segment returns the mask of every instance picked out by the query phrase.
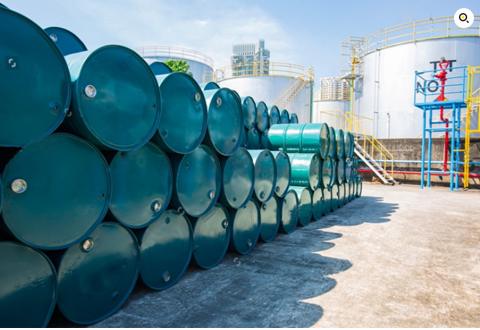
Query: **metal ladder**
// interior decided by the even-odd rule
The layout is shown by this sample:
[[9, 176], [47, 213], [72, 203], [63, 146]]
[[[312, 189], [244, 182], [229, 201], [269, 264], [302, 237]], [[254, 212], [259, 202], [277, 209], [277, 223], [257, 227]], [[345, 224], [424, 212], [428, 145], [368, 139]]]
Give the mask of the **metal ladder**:
[[294, 84], [289, 87], [285, 92], [272, 103], [272, 105], [276, 105], [280, 110], [285, 108], [292, 100], [296, 98], [301, 91], [314, 79], [314, 72], [312, 67], [309, 67], [302, 76], [298, 77]]
[[372, 156], [365, 151], [360, 144], [355, 141], [355, 153], [382, 181], [385, 184], [395, 185], [397, 183], [391, 175], [374, 160]]

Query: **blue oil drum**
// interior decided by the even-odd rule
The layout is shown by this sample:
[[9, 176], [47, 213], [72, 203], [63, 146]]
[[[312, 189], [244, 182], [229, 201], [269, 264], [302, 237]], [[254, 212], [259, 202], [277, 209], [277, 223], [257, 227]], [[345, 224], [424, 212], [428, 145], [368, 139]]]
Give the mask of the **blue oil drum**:
[[338, 129], [336, 130], [335, 130], [337, 146], [337, 151], [336, 153], [337, 159], [344, 159], [345, 157], [345, 142], [344, 133], [342, 129]]
[[345, 182], [345, 160], [343, 159], [338, 159], [336, 163], [336, 183], [341, 184], [344, 182]]
[[0, 216], [2, 211], [3, 197], [3, 186], [1, 178], [1, 175], [0, 178]]
[[290, 116], [290, 118], [289, 123], [294, 124], [295, 124], [299, 123], [298, 118], [298, 117], [295, 113], [291, 113]]
[[345, 131], [344, 134], [345, 155], [345, 158], [349, 158], [353, 156], [354, 143], [353, 139], [353, 135], [349, 132]]
[[246, 128], [244, 128], [243, 132], [242, 130], [243, 135], [242, 133], [242, 138], [241, 147], [246, 148], [248, 147], [248, 132]]
[[203, 83], [199, 85], [203, 91], [210, 90], [216, 90], [221, 88], [217, 83], [213, 82], [209, 82], [207, 83]]
[[344, 184], [339, 184], [338, 187], [338, 207], [340, 208], [344, 206], [345, 204], [345, 189]]
[[351, 158], [346, 158], [345, 161], [345, 182], [349, 183], [352, 179], [352, 173], [353, 175], [352, 169], [353, 163]]
[[349, 193], [348, 187], [348, 183], [344, 182], [346, 183], [342, 184], [343, 186], [343, 205], [346, 205], [349, 201], [349, 197], [348, 193]]
[[97, 148], [90, 143], [78, 137], [63, 133], [55, 133], [27, 146], [20, 152], [15, 155], [6, 166], [2, 179], [5, 191], [2, 214], [3, 220], [8, 229], [15, 238], [26, 244], [36, 248], [47, 250], [65, 249], [85, 239], [97, 226], [102, 220], [106, 214], [111, 196], [111, 180], [107, 162]]
[[290, 159], [291, 165], [291, 184], [297, 186], [308, 186], [312, 191], [316, 190], [319, 186], [320, 180], [320, 160], [318, 154], [308, 153], [289, 153], [288, 155]]
[[172, 69], [167, 65], [163, 62], [157, 60], [145, 58], [147, 59], [143, 59], [148, 63], [150, 68], [155, 76], [164, 75], [168, 74], [172, 72]]
[[333, 184], [331, 188], [331, 209], [332, 211], [336, 211], [339, 207], [339, 187], [337, 184]]
[[253, 149], [253, 150], [257, 149], [261, 149], [261, 134], [262, 134], [257, 128], [253, 128], [247, 131], [247, 149]]
[[221, 204], [217, 203], [209, 213], [199, 218], [192, 218], [193, 228], [193, 263], [204, 269], [209, 269], [214, 267], [220, 263], [224, 256], [229, 246], [231, 232], [228, 227], [230, 224], [230, 217], [228, 212]]
[[324, 216], [328, 216], [330, 213], [332, 209], [332, 192], [331, 187], [327, 188], [322, 189], [323, 195], [323, 214]]
[[127, 152], [117, 152], [110, 164], [110, 172], [112, 180], [112, 196], [109, 208], [111, 214], [117, 221], [130, 228], [141, 228], [146, 227], [159, 218], [166, 209], [170, 201], [172, 192], [173, 182], [172, 169], [168, 157], [158, 146], [150, 142], [135, 151]]
[[257, 120], [257, 116], [256, 118], [257, 113], [256, 106], [255, 102], [253, 98], [249, 96], [242, 98], [241, 101], [244, 117], [244, 125], [247, 129], [251, 129], [255, 128]]
[[282, 208], [281, 215], [280, 226], [279, 230], [287, 234], [289, 234], [293, 232], [297, 226], [299, 218], [298, 209], [298, 196], [295, 190], [290, 189], [287, 193], [285, 197], [280, 199], [280, 204]]
[[138, 230], [136, 233], [140, 247], [140, 277], [144, 284], [155, 290], [164, 290], [171, 287], [181, 279], [189, 264], [192, 256], [193, 246], [193, 233], [191, 225], [187, 217], [175, 210], [167, 210], [154, 222], [145, 229]]
[[356, 181], [356, 197], [361, 197], [363, 188], [363, 182], [360, 176], [357, 176]]
[[252, 251], [258, 240], [260, 233], [260, 228], [261, 228], [259, 207], [256, 202], [252, 199], [242, 208], [238, 210], [233, 209], [229, 209], [231, 224], [229, 227], [231, 232], [231, 237], [229, 247], [231, 250], [240, 254], [247, 254]]
[[312, 218], [312, 193], [310, 189], [306, 187], [293, 186], [290, 188], [297, 193], [298, 199], [298, 215], [299, 217], [298, 224], [303, 227], [307, 226], [310, 222]]
[[332, 160], [329, 155], [323, 160], [321, 162], [321, 172], [320, 183], [319, 187], [324, 188], [326, 188], [330, 186], [333, 182], [334, 174], [333, 175], [334, 170]]
[[260, 138], [260, 149], [266, 149], [270, 150], [271, 148], [269, 144], [268, 135], [268, 133], [269, 129], [266, 129], [265, 131], [261, 133]]
[[272, 126], [280, 123], [280, 114], [279, 110], [277, 106], [273, 105], [273, 106], [268, 108], [268, 127], [272, 127]]
[[338, 161], [336, 159], [332, 158], [331, 157], [332, 165], [332, 180], [330, 186], [331, 186], [337, 183], [338, 181], [337, 177], [338, 175]]
[[50, 260], [41, 252], [35, 249], [16, 242], [2, 241], [0, 244], [0, 323], [0, 328], [39, 328], [47, 326], [54, 310], [57, 298], [57, 275], [54, 267]]
[[75, 53], [86, 51], [88, 49], [85, 45], [75, 34], [68, 30], [63, 28], [57, 27], [50, 27], [43, 30], [52, 40], [59, 49], [63, 56], [66, 56]]
[[257, 105], [256, 110], [256, 126], [259, 131], [262, 132], [269, 127], [269, 116], [268, 109], [266, 105], [263, 101], [261, 101], [256, 104]]
[[62, 122], [70, 105], [71, 93], [72, 95], [69, 70], [64, 58], [49, 36], [36, 24], [24, 16], [4, 7], [0, 7], [0, 31], [2, 31], [2, 38], [0, 44], [0, 54], [2, 54], [2, 65], [0, 65], [0, 147], [23, 147], [52, 133]]
[[[318, 221], [321, 218], [325, 211], [324, 209], [327, 205], [326, 200], [324, 196], [324, 191], [327, 189], [323, 189], [319, 188], [312, 193], [312, 211], [313, 219]], [[328, 205], [329, 208], [331, 206], [329, 205]]]
[[240, 104], [242, 103], [241, 97], [240, 96], [236, 90], [231, 90], [234, 95], [235, 95], [237, 99]]
[[354, 187], [355, 183], [353, 179], [348, 183], [349, 195], [349, 202], [353, 201], [355, 197], [354, 192]]
[[207, 129], [207, 107], [205, 98], [200, 87], [192, 77], [182, 72], [173, 72], [169, 74], [155, 76], [156, 77], [161, 95], [161, 102], [162, 114], [161, 119], [153, 139], [163, 149], [167, 152], [171, 153], [188, 154], [198, 147], [205, 137]]
[[287, 193], [289, 189], [291, 180], [291, 166], [290, 159], [288, 156], [288, 154], [282, 151], [272, 151], [272, 153], [275, 158], [276, 164], [277, 178], [276, 182], [275, 193], [278, 197], [283, 198]]
[[334, 128], [330, 126], [329, 131], [329, 145], [328, 154], [332, 159], [333, 160], [337, 159], [337, 146], [336, 133]]
[[127, 151], [135, 150], [147, 143], [156, 131], [160, 122], [161, 110], [161, 104], [160, 93], [156, 79], [147, 63], [134, 51], [122, 46], [108, 45], [92, 51], [88, 51], [72, 54], [65, 57], [72, 77], [73, 93], [71, 108], [66, 120], [67, 128], [90, 141], [101, 149]]
[[290, 117], [289, 112], [285, 109], [283, 109], [280, 113], [280, 123], [283, 124], [289, 124], [290, 122]]
[[260, 240], [264, 242], [269, 242], [273, 240], [277, 234], [280, 224], [281, 210], [281, 206], [278, 198], [275, 194], [271, 199], [263, 203], [259, 202], [260, 215], [261, 225], [260, 236]]
[[253, 159], [254, 164], [255, 168], [255, 173], [254, 188], [255, 196], [259, 202], [263, 202], [268, 201], [273, 195], [275, 191], [277, 176], [275, 158], [271, 152], [267, 150], [248, 150]]

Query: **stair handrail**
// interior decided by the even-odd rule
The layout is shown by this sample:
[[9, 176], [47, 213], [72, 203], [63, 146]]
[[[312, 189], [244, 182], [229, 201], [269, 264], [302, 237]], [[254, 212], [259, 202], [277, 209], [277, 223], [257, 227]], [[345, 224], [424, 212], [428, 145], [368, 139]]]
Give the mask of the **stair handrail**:
[[[300, 91], [305, 87], [308, 82], [310, 82], [314, 80], [314, 71], [313, 67], [309, 67], [301, 76], [297, 77], [297, 79], [294, 84], [293, 84], [275, 100], [272, 104], [272, 106], [275, 105], [279, 105], [283, 98], [285, 98], [288, 94], [288, 98], [281, 104], [280, 108], [285, 108], [288, 103], [290, 103], [293, 98], [289, 99], [290, 96], [295, 94], [295, 96], [298, 95], [298, 91]], [[297, 87], [302, 86], [299, 88]]]

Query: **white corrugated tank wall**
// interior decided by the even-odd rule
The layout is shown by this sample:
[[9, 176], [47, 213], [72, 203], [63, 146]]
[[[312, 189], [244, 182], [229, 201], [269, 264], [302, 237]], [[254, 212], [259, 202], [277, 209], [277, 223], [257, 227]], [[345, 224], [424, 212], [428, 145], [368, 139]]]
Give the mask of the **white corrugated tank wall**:
[[333, 127], [338, 125], [334, 125], [339, 123], [331, 116], [324, 114], [319, 114], [323, 111], [334, 110], [340, 110], [345, 113], [350, 111], [350, 101], [313, 101], [313, 121], [311, 122], [317, 123], [324, 122], [329, 125], [334, 124]]

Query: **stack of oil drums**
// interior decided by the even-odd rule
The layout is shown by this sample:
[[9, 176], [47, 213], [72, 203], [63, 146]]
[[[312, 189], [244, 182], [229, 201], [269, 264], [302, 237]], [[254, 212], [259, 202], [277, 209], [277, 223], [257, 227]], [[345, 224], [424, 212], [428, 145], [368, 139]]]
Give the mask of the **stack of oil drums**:
[[299, 124], [295, 114], [264, 103], [213, 83], [199, 85], [187, 73], [173, 72], [162, 62], [146, 62], [133, 50], [112, 44], [90, 51], [73, 33], [61, 28], [42, 28], [20, 14], [0, 6], [1, 53], [7, 57], [0, 69], [0, 187], [0, 327], [41, 327], [47, 325], [54, 309], [76, 324], [90, 324], [101, 321], [116, 312], [128, 298], [138, 280], [153, 290], [164, 290], [178, 282], [190, 263], [207, 270], [219, 264], [228, 249], [243, 255], [252, 251], [259, 239], [267, 243], [274, 239], [278, 231], [291, 234], [298, 225], [305, 226], [361, 195], [361, 181], [357, 174], [358, 163], [353, 155], [353, 136], [322, 124]]

